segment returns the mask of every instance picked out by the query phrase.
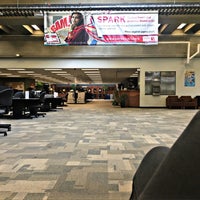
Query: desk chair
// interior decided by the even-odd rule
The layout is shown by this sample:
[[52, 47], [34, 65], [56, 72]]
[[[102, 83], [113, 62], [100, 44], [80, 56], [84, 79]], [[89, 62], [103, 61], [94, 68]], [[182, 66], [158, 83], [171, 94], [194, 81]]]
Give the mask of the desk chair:
[[[10, 109], [10, 108], [12, 105], [13, 90], [9, 88], [8, 89], [4, 89], [0, 91], [0, 116], [3, 116], [9, 113]], [[4, 130], [7, 129], [9, 132], [11, 129], [11, 124], [0, 124], [0, 128], [3, 128], [3, 130], [0, 130], [0, 133], [3, 133], [5, 137], [7, 134], [8, 133]]]
[[[11, 131], [11, 124], [0, 124], [0, 128], [3, 130], [0, 130], [0, 133], [4, 134], [4, 136], [7, 136], [7, 132], [8, 131]], [[6, 130], [4, 129], [7, 129], [7, 131]]]
[[136, 172], [133, 178], [133, 186], [131, 195], [130, 200], [187, 200], [195, 200], [200, 199], [200, 192], [199, 188], [200, 182], [200, 136], [199, 132], [200, 128], [200, 111], [198, 111], [186, 128], [180, 136], [172, 146], [171, 148], [166, 147], [162, 146], [153, 148], [146, 154]]
[[24, 92], [20, 91], [17, 91], [13, 96], [13, 98], [25, 98]]
[[46, 114], [45, 112], [40, 112], [42, 107], [43, 107], [43, 105], [45, 101], [45, 96], [46, 92], [42, 92], [39, 97], [40, 99], [40, 101], [38, 105], [34, 106], [35, 111], [36, 111], [34, 115], [35, 117], [39, 117], [40, 116], [44, 117]]

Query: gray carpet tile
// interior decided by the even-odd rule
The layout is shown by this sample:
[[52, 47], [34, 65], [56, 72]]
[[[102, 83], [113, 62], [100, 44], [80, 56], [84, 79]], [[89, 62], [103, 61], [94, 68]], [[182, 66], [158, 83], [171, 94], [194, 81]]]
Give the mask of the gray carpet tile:
[[145, 153], [155, 146], [164, 145], [170, 147], [179, 136], [197, 111], [192, 109], [182, 110], [159, 108], [127, 108], [113, 107], [111, 101], [93, 101], [86, 104], [69, 104], [62, 109], [52, 112], [48, 112], [46, 116], [32, 119], [22, 119], [18, 120], [10, 119], [0, 119], [0, 123], [12, 123], [12, 128], [7, 137], [0, 135], [0, 200], [109, 200], [126, 200], [129, 198], [131, 191], [132, 178]]

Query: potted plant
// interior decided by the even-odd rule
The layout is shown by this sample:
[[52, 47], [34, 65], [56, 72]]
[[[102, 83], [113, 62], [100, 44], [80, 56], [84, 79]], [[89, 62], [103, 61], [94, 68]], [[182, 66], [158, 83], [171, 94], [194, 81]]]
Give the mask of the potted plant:
[[114, 106], [118, 106], [120, 102], [119, 98], [119, 94], [118, 90], [114, 90], [113, 96], [113, 100], [112, 105]]
[[126, 107], [127, 99], [128, 99], [128, 95], [126, 94], [121, 94], [119, 98], [120, 100], [120, 106], [122, 107]]

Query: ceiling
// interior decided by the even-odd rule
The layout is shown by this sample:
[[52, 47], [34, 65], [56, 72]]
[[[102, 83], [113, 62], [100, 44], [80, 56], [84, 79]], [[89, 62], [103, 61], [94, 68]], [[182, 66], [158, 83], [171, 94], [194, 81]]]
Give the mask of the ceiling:
[[54, 68], [47, 68], [43, 69], [33, 68], [24, 69], [20, 68], [8, 69], [3, 68], [5, 69], [0, 69], [0, 78], [3, 77], [15, 77], [17, 78], [22, 77], [33, 78], [39, 81], [51, 83], [63, 83], [67, 84], [72, 83], [105, 83], [109, 84], [110, 83], [119, 83], [130, 77], [137, 77], [139, 72], [139, 69], [125, 69], [127, 68], [119, 69], [75, 69], [63, 69], [59, 68], [52, 69]]
[[[3, 36], [26, 35], [24, 36], [30, 35], [43, 36], [44, 27], [43, 24], [44, 22], [43, 15], [45, 11], [62, 11], [85, 10], [105, 10], [144, 11], [156, 10], [159, 14], [159, 36], [169, 35], [169, 34], [196, 35], [200, 35], [200, 3], [181, 3], [175, 4], [163, 3], [161, 4], [157, 3], [145, 4], [118, 4], [117, 6], [112, 4], [76, 4], [72, 5], [62, 4], [57, 5], [55, 4], [49, 6], [45, 5], [39, 5], [35, 4], [26, 6], [28, 5], [21, 4], [17, 6], [15, 5], [0, 5], [0, 35]], [[38, 25], [39, 31], [32, 27], [32, 25]], [[183, 25], [181, 28], [177, 28], [182, 24]]]
[[[158, 28], [159, 36], [159, 41], [180, 40], [184, 41], [186, 37], [189, 41], [195, 38], [199, 41], [200, 35], [200, 3], [194, 3], [180, 3], [176, 4], [172, 3], [165, 4], [167, 3], [158, 4], [160, 3], [142, 4], [118, 4], [117, 6], [113, 4], [73, 4], [69, 5], [63, 4], [44, 5], [40, 4], [27, 5], [23, 4], [17, 5], [0, 5], [0, 41], [8, 40], [9, 41], [16, 40], [16, 38], [20, 38], [33, 41], [37, 38], [42, 41], [43, 39], [44, 25], [43, 27], [44, 20], [43, 15], [44, 11], [82, 10], [133, 10], [131, 11], [140, 10], [157, 10], [159, 14], [159, 24]], [[137, 69], [94, 69], [87, 72], [82, 69], [60, 69], [54, 70], [30, 68], [28, 69], [11, 69], [0, 69], [0, 77], [29, 77], [37, 79], [35, 80], [56, 83], [67, 83], [77, 81], [77, 82], [92, 83], [113, 83], [120, 82], [124, 79], [131, 76], [137, 76]], [[38, 31], [31, 25], [36, 25], [39, 29]], [[16, 54], [16, 58], [21, 56]], [[179, 25], [183, 25], [180, 29]]]

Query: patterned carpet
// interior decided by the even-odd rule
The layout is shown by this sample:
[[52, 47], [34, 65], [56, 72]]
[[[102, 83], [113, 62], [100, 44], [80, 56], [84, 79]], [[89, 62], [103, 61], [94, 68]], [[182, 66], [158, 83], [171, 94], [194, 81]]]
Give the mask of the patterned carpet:
[[0, 119], [0, 123], [12, 123], [12, 128], [7, 137], [0, 135], [0, 200], [128, 200], [131, 192], [132, 177], [140, 162], [146, 152], [155, 146], [162, 145], [171, 146], [187, 125], [197, 110], [182, 110], [159, 108], [155, 109], [151, 108], [127, 108], [113, 107], [110, 101], [93, 101], [86, 104], [69, 104], [61, 109], [60, 108], [53, 112], [48, 112], [46, 116], [32, 119], [23, 119], [19, 120], [5, 119]]

